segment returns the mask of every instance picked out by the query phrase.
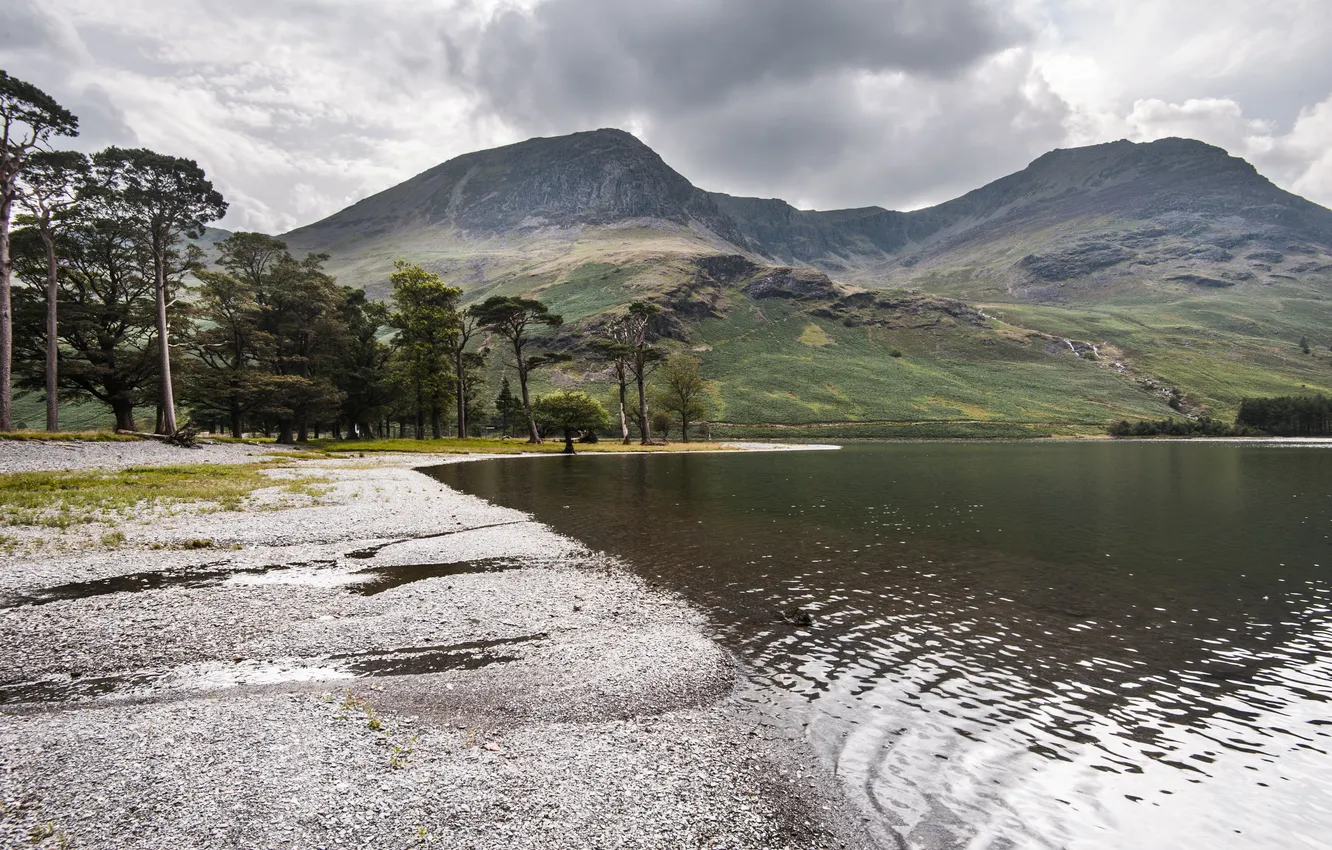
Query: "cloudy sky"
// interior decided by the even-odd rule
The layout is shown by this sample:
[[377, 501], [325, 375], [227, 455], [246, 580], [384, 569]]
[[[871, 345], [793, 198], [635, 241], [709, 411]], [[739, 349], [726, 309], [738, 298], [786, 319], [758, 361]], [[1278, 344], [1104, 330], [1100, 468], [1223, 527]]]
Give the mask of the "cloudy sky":
[[1128, 138], [1195, 137], [1248, 158], [1279, 185], [1332, 207], [1332, 17], [1324, 0], [543, 0], [6, 0], [0, 23], [0, 67], [45, 89], [81, 117], [80, 147], [143, 146], [199, 160], [232, 204], [225, 227], [280, 232], [320, 218], [457, 154], [533, 137], [615, 125], [635, 133], [698, 186], [736, 194], [779, 197], [812, 209], [870, 205], [907, 209], [942, 201], [1017, 169], [1048, 149]]

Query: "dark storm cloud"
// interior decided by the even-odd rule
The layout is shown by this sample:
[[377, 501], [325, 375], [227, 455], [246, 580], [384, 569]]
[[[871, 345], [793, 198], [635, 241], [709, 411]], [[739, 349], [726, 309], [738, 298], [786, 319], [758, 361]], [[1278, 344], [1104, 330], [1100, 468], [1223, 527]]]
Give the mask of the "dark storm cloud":
[[625, 109], [669, 110], [693, 109], [724, 101], [736, 91], [756, 85], [779, 86], [854, 70], [875, 72], [898, 71], [947, 77], [1013, 40], [1021, 30], [978, 0], [827, 0], [813, 4], [804, 0], [679, 0], [675, 2], [627, 3], [622, 0], [549, 0], [530, 12], [509, 9], [492, 18], [475, 44], [473, 81], [497, 109], [534, 124], [587, 120]]
[[[780, 196], [822, 205], [914, 203], [944, 175], [992, 178], [1023, 164], [1062, 138], [1062, 105], [1052, 98], [1035, 105], [1020, 93], [1029, 88], [1025, 68], [987, 67], [1006, 50], [1027, 42], [1027, 29], [985, 0], [752, 0], [627, 3], [617, 0], [548, 0], [530, 11], [510, 9], [493, 16], [476, 34], [446, 37], [449, 72], [465, 80], [480, 97], [480, 111], [496, 114], [528, 133], [560, 133], [606, 125], [636, 130], [686, 176], [708, 188]], [[960, 110], [975, 106], [983, 110], [964, 126]], [[1042, 114], [1015, 129], [1014, 116]]]

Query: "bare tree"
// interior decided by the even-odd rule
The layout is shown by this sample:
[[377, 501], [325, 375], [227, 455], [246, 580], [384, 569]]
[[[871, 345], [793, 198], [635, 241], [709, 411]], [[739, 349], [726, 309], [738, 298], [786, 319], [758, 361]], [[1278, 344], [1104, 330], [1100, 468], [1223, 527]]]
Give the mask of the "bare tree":
[[663, 351], [647, 343], [647, 330], [654, 316], [662, 312], [659, 306], [646, 302], [632, 302], [625, 320], [633, 353], [628, 365], [637, 385], [639, 406], [638, 416], [642, 446], [651, 442], [648, 408], [647, 381], [650, 374], [664, 358]]

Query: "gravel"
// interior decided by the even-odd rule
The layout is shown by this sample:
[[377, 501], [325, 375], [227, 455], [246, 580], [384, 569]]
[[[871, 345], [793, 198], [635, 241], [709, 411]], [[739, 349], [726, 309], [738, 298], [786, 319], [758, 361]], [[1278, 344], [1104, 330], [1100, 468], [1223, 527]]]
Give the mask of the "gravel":
[[[410, 468], [449, 459], [396, 455], [363, 460], [307, 461], [272, 474], [318, 476], [332, 487], [315, 505], [284, 507], [261, 493], [252, 510], [215, 513], [184, 511], [121, 524], [126, 544], [113, 552], [75, 545], [54, 554], [0, 556], [0, 806], [0, 846], [118, 848], [239, 847], [676, 848], [859, 847], [867, 841], [797, 734], [756, 713], [733, 659], [704, 634], [702, 616], [680, 599], [649, 588], [614, 561], [522, 515], [452, 491]], [[82, 444], [72, 450], [22, 442], [0, 446], [0, 471], [177, 462], [184, 451], [147, 443]], [[186, 454], [191, 462], [249, 461], [253, 447], [224, 445]], [[209, 550], [172, 548], [211, 540]]]
[[271, 447], [234, 443], [209, 443], [187, 450], [152, 440], [93, 442], [84, 441], [0, 440], [0, 472], [19, 472], [71, 469], [110, 469], [137, 466], [158, 466], [188, 463], [195, 464], [250, 463], [260, 461], [277, 450]]

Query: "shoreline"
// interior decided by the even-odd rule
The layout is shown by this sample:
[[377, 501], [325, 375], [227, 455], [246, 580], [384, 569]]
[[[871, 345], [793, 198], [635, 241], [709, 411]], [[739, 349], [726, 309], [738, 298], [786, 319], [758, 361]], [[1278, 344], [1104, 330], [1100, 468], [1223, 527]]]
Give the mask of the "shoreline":
[[[21, 838], [35, 847], [273, 846], [479, 847], [868, 847], [833, 778], [822, 770], [804, 742], [769, 730], [767, 719], [740, 699], [745, 683], [736, 661], [705, 633], [703, 615], [672, 594], [649, 587], [617, 562], [521, 514], [448, 489], [414, 468], [497, 457], [393, 453], [364, 458], [306, 459], [267, 473], [274, 477], [315, 476], [331, 482], [320, 503], [274, 509], [262, 493], [242, 512], [171, 511], [124, 523], [125, 547], [105, 551], [78, 545], [51, 553], [0, 556], [0, 656], [8, 673], [0, 689], [0, 799], [0, 845]], [[116, 462], [253, 462], [270, 453], [229, 447], [206, 458], [179, 449], [111, 452]], [[14, 451], [0, 455], [0, 472], [51, 462], [47, 450], [33, 448], [25, 464]], [[93, 454], [113, 442], [64, 456], [100, 469]], [[178, 548], [206, 536], [206, 552]]]

